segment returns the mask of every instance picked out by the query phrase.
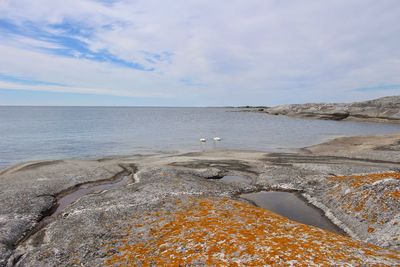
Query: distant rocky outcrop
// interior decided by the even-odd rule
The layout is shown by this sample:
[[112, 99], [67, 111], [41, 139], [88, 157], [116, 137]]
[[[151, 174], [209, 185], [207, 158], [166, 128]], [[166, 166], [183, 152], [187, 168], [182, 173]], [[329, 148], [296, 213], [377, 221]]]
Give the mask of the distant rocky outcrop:
[[254, 108], [254, 111], [263, 112], [274, 115], [286, 115], [296, 117], [315, 118], [319, 119], [338, 120], [350, 120], [373, 121], [400, 123], [400, 96], [387, 96], [389, 97], [378, 98], [378, 99], [361, 102], [347, 103], [316, 103], [300, 104], [282, 105], [261, 110]]

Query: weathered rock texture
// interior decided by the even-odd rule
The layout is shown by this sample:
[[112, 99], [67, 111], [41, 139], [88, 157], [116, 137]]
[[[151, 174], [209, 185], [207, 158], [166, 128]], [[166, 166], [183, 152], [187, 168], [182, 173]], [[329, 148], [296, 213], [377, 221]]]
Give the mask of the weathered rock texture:
[[71, 161], [67, 162], [61, 161], [54, 161], [52, 162], [44, 162], [20, 165], [5, 170], [0, 178], [0, 266], [5, 265], [5, 260], [10, 254], [12, 250], [15, 246], [24, 236], [31, 229], [57, 205], [57, 196], [67, 190], [73, 188], [77, 185], [87, 182], [110, 178], [123, 169], [117, 165], [101, 164], [97, 162], [91, 162]]
[[250, 109], [258, 112], [263, 112], [274, 115], [286, 115], [295, 117], [312, 118], [334, 120], [353, 120], [370, 121], [385, 122], [400, 123], [400, 96], [389, 96], [369, 101], [357, 102], [348, 104], [342, 103], [335, 103], [331, 104], [321, 103], [295, 104], [278, 106], [269, 108], [259, 109], [258, 108]]
[[332, 265], [391, 265], [400, 260], [400, 255], [369, 244], [362, 243], [343, 236], [324, 231], [320, 229], [291, 221], [283, 217], [268, 211], [243, 202], [225, 198], [189, 198], [185, 202], [177, 201], [173, 209], [157, 211], [146, 215], [126, 230], [127, 238], [123, 240], [119, 239], [111, 241], [108, 247], [111, 255], [105, 262], [107, 266], [118, 266], [127, 264], [133, 266], [173, 266], [196, 265], [219, 266], [267, 266], [274, 265], [279, 266], [290, 265], [295, 266]]
[[[325, 144], [304, 149], [297, 153], [277, 153], [271, 154], [247, 151], [211, 151], [181, 154], [159, 154], [92, 161], [60, 161], [20, 165], [3, 171], [0, 176], [0, 266], [97, 266], [148, 263], [155, 265], [182, 263], [205, 264], [237, 264], [316, 265], [320, 264], [337, 265], [365, 263], [393, 266], [399, 265], [400, 235], [399, 177], [400, 159], [389, 155], [394, 151], [399, 152], [397, 144], [400, 140], [400, 134], [382, 137], [340, 138]], [[272, 189], [283, 190], [291, 189], [300, 191], [309, 201], [323, 210], [325, 214], [349, 234], [352, 238], [339, 235], [291, 221], [265, 210], [253, 207], [239, 197], [241, 193]], [[67, 206], [57, 215], [52, 214], [62, 194], [73, 191], [77, 185], [115, 179], [120, 173], [133, 173], [129, 185], [86, 195]], [[248, 177], [248, 183], [226, 183], [218, 179], [225, 175], [238, 175]]]

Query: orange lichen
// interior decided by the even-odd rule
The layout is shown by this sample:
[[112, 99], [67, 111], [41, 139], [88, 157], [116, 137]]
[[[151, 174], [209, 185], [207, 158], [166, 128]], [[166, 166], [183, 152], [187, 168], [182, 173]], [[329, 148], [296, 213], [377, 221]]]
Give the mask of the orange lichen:
[[390, 192], [390, 196], [395, 199], [400, 199], [400, 190], [395, 190], [397, 191]]
[[[329, 177], [329, 180], [337, 184], [331, 188], [328, 193], [330, 197], [340, 199], [341, 207], [343, 211], [356, 217], [370, 225], [374, 225], [374, 227], [381, 227], [384, 223], [389, 221], [398, 212], [400, 195], [400, 190], [395, 190], [396, 186], [382, 188], [380, 181], [387, 180], [393, 184], [393, 180], [397, 182], [400, 180], [400, 172], [385, 172], [383, 173], [375, 173], [360, 175], [338, 176]], [[366, 231], [373, 235], [375, 231]]]
[[304, 266], [315, 265], [324, 266], [348, 264], [353, 265], [369, 264], [390, 265], [400, 262], [400, 257], [399, 253], [356, 241], [346, 237], [292, 221], [269, 211], [256, 207], [246, 203], [226, 198], [210, 198], [204, 199], [192, 198], [187, 201], [176, 205], [173, 213], [156, 212], [144, 218], [143, 227], [135, 230], [144, 231], [146, 238], [142, 239], [131, 230], [130, 240], [113, 240], [114, 247], [109, 250], [115, 253], [104, 262], [109, 266], [173, 266], [194, 265], [229, 266], [259, 266], [268, 265], [279, 266], [283, 265]]
[[374, 173], [362, 175], [339, 176], [335, 176], [331, 177], [331, 179], [339, 181], [350, 181], [352, 186], [355, 187], [359, 187], [367, 184], [371, 184], [385, 179], [395, 179], [400, 180], [400, 173], [398, 172], [387, 172], [383, 173]]

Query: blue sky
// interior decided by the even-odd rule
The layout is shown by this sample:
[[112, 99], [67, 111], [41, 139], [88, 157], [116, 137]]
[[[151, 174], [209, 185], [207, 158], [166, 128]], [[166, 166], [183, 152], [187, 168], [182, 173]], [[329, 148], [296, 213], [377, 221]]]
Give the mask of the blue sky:
[[0, 0], [0, 105], [104, 105], [199, 106], [254, 105], [274, 105], [288, 103], [321, 102], [342, 102], [362, 100], [383, 96], [400, 94], [400, 6], [397, 0], [341, 0], [325, 1], [303, 0], [242, 0], [222, 1], [198, 0], [189, 1], [123, 0], [34, 0]]

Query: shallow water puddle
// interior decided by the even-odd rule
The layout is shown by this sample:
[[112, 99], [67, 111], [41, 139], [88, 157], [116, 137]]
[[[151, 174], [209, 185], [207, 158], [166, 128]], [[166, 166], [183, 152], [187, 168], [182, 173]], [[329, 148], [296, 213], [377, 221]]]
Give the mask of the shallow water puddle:
[[99, 184], [94, 184], [90, 183], [79, 186], [76, 190], [62, 197], [58, 201], [58, 205], [55, 211], [52, 215], [56, 215], [61, 213], [65, 207], [69, 205], [86, 195], [96, 193], [103, 191], [122, 187], [132, 182], [129, 176], [122, 176], [122, 179], [115, 181], [109, 181], [105, 183]]
[[260, 192], [247, 194], [242, 194], [241, 197], [252, 202], [256, 205], [286, 217], [292, 220], [305, 224], [314, 226], [333, 232], [344, 234], [344, 231], [334, 224], [318, 209], [305, 202], [298, 193], [270, 191], [264, 191]]
[[225, 176], [219, 180], [227, 183], [250, 183], [250, 179], [246, 177], [242, 176]]
[[132, 174], [127, 175], [126, 171], [118, 174], [117, 179], [98, 181], [89, 182], [75, 187], [69, 192], [62, 196], [57, 198], [57, 205], [55, 209], [51, 209], [48, 214], [41, 218], [37, 225], [32, 229], [18, 242], [19, 244], [24, 242], [51, 222], [52, 218], [63, 212], [66, 207], [80, 199], [82, 197], [91, 194], [99, 193], [105, 190], [120, 188], [134, 182], [131, 178]]

